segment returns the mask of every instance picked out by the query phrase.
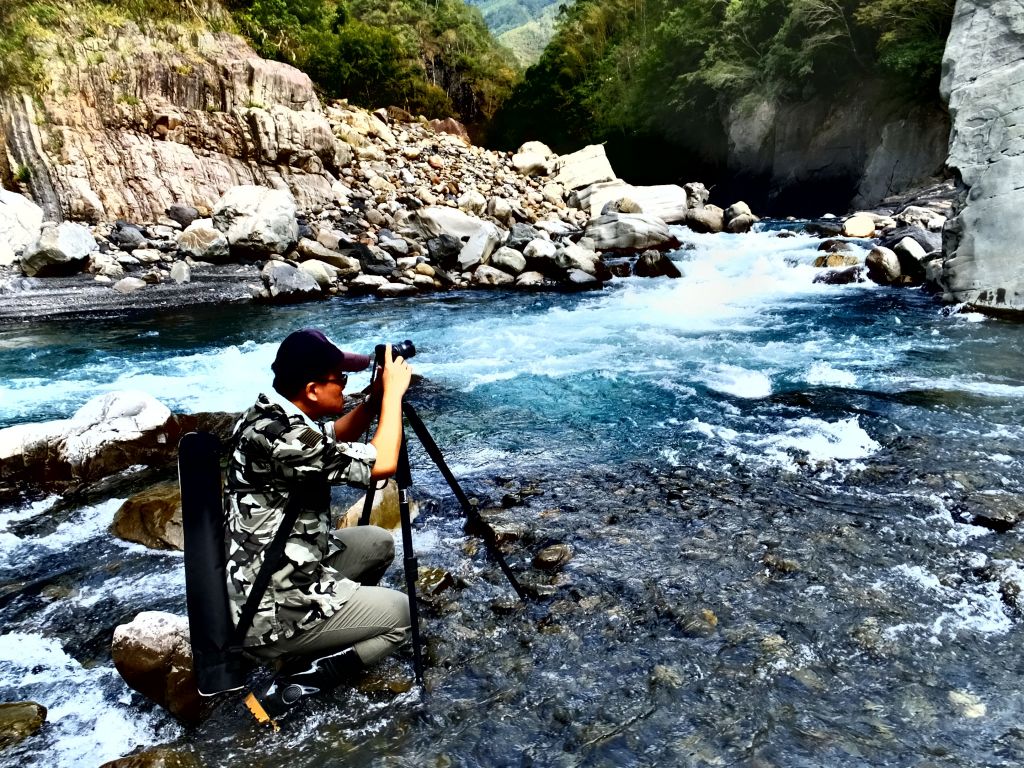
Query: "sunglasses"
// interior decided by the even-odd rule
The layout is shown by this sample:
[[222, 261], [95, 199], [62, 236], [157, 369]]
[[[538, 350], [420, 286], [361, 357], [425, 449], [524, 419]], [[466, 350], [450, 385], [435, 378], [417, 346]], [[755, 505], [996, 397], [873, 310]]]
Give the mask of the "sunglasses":
[[325, 379], [320, 383], [337, 383], [342, 389], [346, 386], [348, 379], [347, 374], [342, 374], [339, 376]]

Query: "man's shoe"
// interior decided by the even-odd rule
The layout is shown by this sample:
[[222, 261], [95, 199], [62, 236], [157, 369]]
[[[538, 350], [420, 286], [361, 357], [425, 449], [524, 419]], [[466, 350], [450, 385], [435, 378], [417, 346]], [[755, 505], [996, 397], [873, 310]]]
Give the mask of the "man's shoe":
[[297, 704], [302, 700], [323, 691], [328, 691], [353, 678], [365, 668], [354, 648], [349, 647], [325, 656], [296, 658], [285, 663], [267, 685], [248, 694], [245, 700], [245, 705], [260, 723], [268, 723], [274, 726]]

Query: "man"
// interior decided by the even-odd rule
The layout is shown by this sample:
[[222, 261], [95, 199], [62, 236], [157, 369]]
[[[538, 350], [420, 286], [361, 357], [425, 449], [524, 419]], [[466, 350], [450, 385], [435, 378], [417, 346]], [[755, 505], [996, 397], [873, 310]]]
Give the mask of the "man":
[[[344, 483], [362, 485], [392, 475], [397, 467], [402, 431], [402, 398], [410, 383], [411, 369], [401, 356], [392, 360], [390, 344], [369, 400], [338, 419], [322, 422], [342, 414], [347, 373], [367, 368], [371, 358], [339, 350], [320, 330], [304, 329], [290, 334], [280, 345], [273, 366], [275, 392], [260, 395], [235, 426], [225, 488], [228, 593], [236, 624], [290, 502], [299, 506], [297, 518], [243, 643], [249, 653], [270, 661], [284, 656], [280, 671], [267, 688], [250, 694], [245, 703], [260, 721], [278, 719], [300, 698], [334, 687], [406, 643], [410, 632], [408, 598], [403, 593], [375, 586], [394, 557], [392, 534], [377, 527], [334, 529], [330, 507], [330, 485]], [[378, 412], [380, 421], [369, 444], [355, 442]]]

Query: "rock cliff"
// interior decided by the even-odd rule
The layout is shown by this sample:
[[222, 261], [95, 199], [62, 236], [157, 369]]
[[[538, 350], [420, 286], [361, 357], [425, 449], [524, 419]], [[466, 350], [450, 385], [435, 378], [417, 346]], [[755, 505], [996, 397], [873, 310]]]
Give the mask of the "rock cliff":
[[958, 0], [944, 58], [942, 92], [948, 101], [952, 122], [948, 164], [958, 177], [957, 214], [944, 229], [944, 260], [941, 281], [946, 301], [967, 303], [986, 312], [1024, 313], [1024, 260], [1020, 244], [1024, 241], [1024, 133], [1024, 0]]
[[728, 163], [730, 174], [741, 179], [741, 184], [755, 185], [742, 194], [757, 197], [756, 185], [766, 188], [770, 212], [822, 214], [827, 209], [865, 208], [879, 204], [884, 198], [905, 192], [942, 173], [949, 136], [949, 117], [938, 107], [910, 104], [900, 100], [883, 83], [865, 81], [855, 91], [801, 102], [781, 102], [771, 97], [744, 100], [734, 107], [725, 118], [728, 141]]
[[231, 185], [254, 184], [289, 189], [302, 206], [313, 208], [332, 197], [330, 175], [350, 159], [350, 148], [334, 136], [307, 75], [289, 66], [260, 59], [239, 36], [210, 30], [225, 11], [212, 2], [200, 10], [208, 17], [201, 22], [151, 23], [142, 28], [131, 22], [81, 23], [70, 13], [57, 33], [37, 43], [48, 76], [34, 94], [0, 93], [0, 179], [10, 188], [16, 180], [27, 186], [49, 219], [157, 221], [171, 204], [183, 203], [207, 210]]

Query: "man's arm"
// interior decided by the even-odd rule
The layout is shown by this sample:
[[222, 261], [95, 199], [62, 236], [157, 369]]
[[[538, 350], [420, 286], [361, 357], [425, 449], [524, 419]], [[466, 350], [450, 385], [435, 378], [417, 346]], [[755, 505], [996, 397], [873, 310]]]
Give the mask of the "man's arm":
[[340, 442], [355, 442], [367, 430], [379, 407], [380, 400], [371, 395], [368, 399], [354, 408], [334, 422], [334, 432], [336, 439]]
[[372, 479], [379, 479], [391, 476], [396, 471], [403, 429], [402, 422], [402, 399], [410, 383], [412, 372], [410, 367], [400, 355], [392, 360], [391, 345], [387, 344], [385, 349], [384, 366], [381, 376], [383, 393], [381, 398], [380, 417], [374, 437], [370, 441], [377, 451], [377, 457], [371, 473]]

